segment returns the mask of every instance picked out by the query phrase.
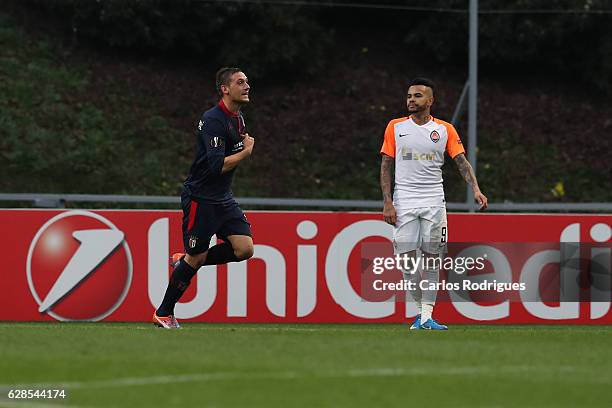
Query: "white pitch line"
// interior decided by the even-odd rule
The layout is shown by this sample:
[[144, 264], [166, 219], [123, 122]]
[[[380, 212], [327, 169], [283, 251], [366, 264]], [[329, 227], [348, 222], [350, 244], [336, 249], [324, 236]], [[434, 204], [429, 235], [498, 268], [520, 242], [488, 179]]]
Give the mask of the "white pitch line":
[[[226, 327], [213, 325], [186, 323], [183, 329], [175, 332], [182, 333], [195, 330], [199, 331], [203, 330], [210, 331], [292, 331], [300, 332], [343, 331], [380, 331], [380, 328], [362, 328], [340, 327], [318, 327], [316, 328], [308, 327], [244, 327], [231, 326]], [[103, 327], [95, 324], [74, 326], [72, 327], [82, 330], [122, 330], [126, 331], [137, 330], [144, 330], [158, 332], [166, 331], [153, 326], [153, 324], [140, 323], [140, 326], [104, 325]], [[10, 329], [19, 328], [34, 328], [39, 329], [43, 326], [37, 325], [23, 325], [19, 324]], [[62, 328], [67, 328], [73, 323], [61, 323]], [[57, 327], [60, 328], [60, 323]]]
[[[323, 324], [318, 327], [313, 327], [308, 323], [287, 323], [287, 326], [296, 325], [291, 327], [275, 326], [270, 326], [264, 323], [260, 326], [256, 324], [218, 323], [193, 322], [186, 322], [181, 330], [174, 332], [178, 334], [194, 331], [229, 331], [242, 332], [246, 331], [265, 332], [366, 332], [376, 332], [385, 331], [391, 333], [408, 332], [408, 323], [368, 324], [339, 324], [335, 323]], [[109, 322], [92, 323], [84, 325], [79, 322], [55, 322], [57, 327], [46, 326], [42, 324], [14, 324], [5, 325], [3, 321], [0, 325], [0, 330], [9, 326], [11, 330], [23, 328], [33, 328], [38, 329], [45, 328], [52, 329], [56, 328], [63, 329], [73, 328], [81, 330], [100, 330], [147, 331], [162, 332], [171, 330], [164, 330], [154, 327], [153, 323], [139, 322], [132, 322], [128, 324]], [[455, 333], [463, 333], [467, 330], [472, 330], [456, 324], [451, 333], [435, 333], [441, 335], [451, 335]], [[505, 330], [530, 330], [534, 326], [520, 326], [504, 327]], [[610, 333], [610, 329], [606, 327], [599, 327], [591, 333]], [[559, 327], [551, 326], [547, 329], [566, 329], [567, 326]], [[295, 327], [299, 324], [303, 327]], [[499, 328], [494, 326], [490, 328]]]
[[[519, 366], [477, 367], [472, 366], [445, 368], [436, 367], [376, 368], [352, 369], [341, 371], [313, 372], [284, 371], [274, 372], [256, 372], [252, 373], [238, 372], [205, 373], [195, 374], [137, 377], [129, 377], [101, 380], [7, 385], [3, 384], [0, 388], [28, 389], [43, 388], [66, 389], [82, 389], [124, 387], [196, 382], [233, 381], [246, 380], [281, 380], [304, 379], [337, 378], [388, 377], [393, 377], [431, 375], [458, 376], [475, 375], [479, 376], [484, 374], [495, 375], [528, 374], [539, 374], [539, 380], [547, 380], [543, 375], [557, 374], [560, 370], [565, 373], [579, 371], [572, 367], [558, 367], [553, 371], [548, 367], [535, 367], [523, 365]], [[601, 378], [601, 383], [610, 383], [609, 378]], [[560, 376], [558, 380], [565, 378], [569, 381], [576, 381], [565, 376]]]
[[[187, 322], [182, 330], [176, 331], [178, 333], [188, 332], [195, 330], [218, 331], [272, 331], [319, 332], [342, 331], [380, 331], [381, 327], [351, 327], [347, 325], [346, 327], [340, 326], [334, 328], [332, 323], [329, 327], [270, 327], [262, 326], [258, 327], [244, 326], [240, 327], [234, 326], [230, 323], [225, 327], [219, 323], [211, 323], [211, 325], [204, 323], [191, 323]], [[138, 322], [139, 326], [117, 325], [111, 325], [108, 323], [81, 325], [78, 323], [73, 328], [85, 330], [122, 330], [126, 331], [135, 330], [146, 330], [163, 332], [152, 324]], [[27, 328], [34, 328], [39, 329], [44, 326], [33, 324], [17, 324], [10, 329]], [[396, 331], [403, 330], [402, 324], [407, 327], [409, 326], [399, 323], [397, 324], [389, 324], [388, 327], [382, 327], [385, 331], [395, 326]], [[67, 328], [74, 323], [69, 322], [57, 323], [58, 328]], [[1, 329], [3, 324], [0, 324]]]

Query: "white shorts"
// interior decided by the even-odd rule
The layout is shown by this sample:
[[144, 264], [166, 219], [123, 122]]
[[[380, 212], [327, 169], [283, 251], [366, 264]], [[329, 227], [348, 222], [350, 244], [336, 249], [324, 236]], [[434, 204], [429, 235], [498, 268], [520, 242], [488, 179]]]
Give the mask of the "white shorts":
[[401, 254], [420, 249], [425, 253], [434, 254], [441, 254], [445, 252], [448, 235], [446, 207], [421, 207], [423, 208], [397, 209], [397, 219], [393, 233], [394, 254]]

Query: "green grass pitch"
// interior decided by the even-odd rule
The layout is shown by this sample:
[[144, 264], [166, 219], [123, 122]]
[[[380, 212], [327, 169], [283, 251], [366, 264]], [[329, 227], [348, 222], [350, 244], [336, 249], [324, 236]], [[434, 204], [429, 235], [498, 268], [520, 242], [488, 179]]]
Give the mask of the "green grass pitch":
[[[410, 332], [406, 325], [350, 325], [184, 324], [180, 331], [155, 330], [150, 324], [103, 323], [0, 323], [0, 407], [211, 407], [407, 407], [416, 406], [455, 407], [541, 407], [612, 406], [612, 326], [452, 326], [448, 332]], [[66, 389], [66, 400], [35, 399], [18, 402], [7, 398], [9, 389]]]

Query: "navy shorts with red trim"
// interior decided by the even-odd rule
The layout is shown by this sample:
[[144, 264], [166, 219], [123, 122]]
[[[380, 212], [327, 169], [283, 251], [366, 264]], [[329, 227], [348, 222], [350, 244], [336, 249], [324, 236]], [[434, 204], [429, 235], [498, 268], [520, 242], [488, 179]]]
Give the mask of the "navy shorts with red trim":
[[222, 240], [227, 241], [227, 236], [234, 235], [241, 235], [252, 236], [251, 230], [251, 226], [243, 212], [235, 201], [221, 204], [205, 203], [199, 202], [190, 197], [188, 193], [183, 192], [181, 196], [181, 201], [183, 212], [183, 237], [185, 252], [190, 255], [194, 255], [202, 253], [208, 250], [211, 238], [215, 235]]

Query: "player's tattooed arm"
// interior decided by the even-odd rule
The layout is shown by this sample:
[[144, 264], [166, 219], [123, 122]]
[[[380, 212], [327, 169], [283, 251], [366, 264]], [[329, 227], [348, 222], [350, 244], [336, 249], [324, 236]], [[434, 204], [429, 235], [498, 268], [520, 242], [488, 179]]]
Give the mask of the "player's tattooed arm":
[[392, 201], [392, 186], [394, 163], [394, 158], [383, 154], [381, 162], [380, 179], [380, 183], [384, 201]]
[[383, 210], [383, 215], [385, 222], [394, 225], [396, 221], [396, 212], [393, 205], [392, 190], [393, 174], [395, 159], [389, 156], [383, 154], [381, 160], [380, 181], [383, 198], [384, 207]]
[[486, 196], [484, 196], [480, 190], [477, 180], [472, 167], [463, 153], [456, 155], [454, 160], [458, 168], [460, 173], [466, 182], [471, 186], [474, 193], [474, 197], [476, 201], [480, 204], [482, 210], [487, 207], [488, 203]]
[[474, 191], [478, 191], [480, 190], [472, 167], [468, 161], [463, 153], [456, 155], [454, 160], [458, 168], [460, 173], [466, 182], [471, 186]]

